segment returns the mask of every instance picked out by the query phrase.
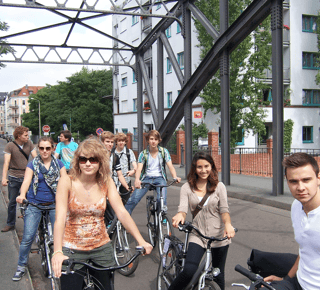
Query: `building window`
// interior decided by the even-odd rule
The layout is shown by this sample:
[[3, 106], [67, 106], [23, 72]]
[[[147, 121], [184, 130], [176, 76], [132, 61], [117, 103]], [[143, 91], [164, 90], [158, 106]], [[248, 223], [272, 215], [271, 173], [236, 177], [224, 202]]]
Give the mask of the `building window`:
[[137, 82], [135, 72], [133, 70], [133, 83], [136, 83]]
[[133, 99], [133, 111], [136, 112], [137, 110], [137, 99]]
[[138, 15], [132, 15], [132, 26], [136, 24], [137, 22], [138, 24]]
[[180, 69], [184, 69], [184, 52], [181, 52], [177, 54], [177, 58], [179, 66], [180, 66]]
[[303, 143], [313, 143], [313, 127], [311, 126], [303, 126], [302, 129], [302, 139]]
[[[180, 33], [181, 33], [181, 26], [177, 21], [177, 34]], [[182, 20], [182, 16], [181, 14], [178, 18], [181, 22]]]
[[168, 39], [169, 38], [171, 37], [171, 24], [165, 31], [165, 33]]
[[133, 128], [133, 141], [137, 142], [138, 140], [138, 128]]
[[302, 65], [303, 69], [320, 69], [319, 62], [317, 59], [319, 55], [317, 54], [319, 53], [303, 52], [302, 59]]
[[[161, 4], [157, 4], [156, 9], [157, 10], [159, 10], [161, 8]], [[156, 0], [155, 3], [161, 2], [160, 1], [160, 0]]]
[[23, 109], [23, 114], [27, 112], [25, 111], [27, 110]]
[[129, 133], [128, 132], [128, 129], [126, 128], [122, 128], [122, 132], [125, 134]]
[[170, 108], [172, 107], [172, 92], [168, 92], [167, 95], [167, 107]]
[[317, 17], [315, 16], [306, 15], [302, 15], [302, 31], [305, 32], [312, 32], [310, 33], [316, 32], [317, 27], [316, 20], [317, 22]]
[[302, 103], [305, 106], [319, 106], [320, 104], [320, 90], [303, 90]]
[[23, 99], [22, 104], [25, 105], [25, 100], [24, 101]]
[[236, 145], [244, 145], [244, 131], [242, 127], [238, 127], [237, 134]]
[[171, 73], [172, 71], [172, 66], [171, 62], [169, 58], [167, 58], [167, 73]]
[[122, 87], [127, 86], [127, 77], [123, 77], [122, 80], [121, 85], [122, 83]]

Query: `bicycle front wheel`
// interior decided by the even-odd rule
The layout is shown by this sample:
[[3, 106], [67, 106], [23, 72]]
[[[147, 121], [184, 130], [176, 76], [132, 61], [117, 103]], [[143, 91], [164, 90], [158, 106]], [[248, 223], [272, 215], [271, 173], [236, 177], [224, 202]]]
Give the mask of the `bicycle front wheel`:
[[[117, 265], [122, 265], [126, 263], [135, 253], [135, 247], [137, 246], [137, 242], [136, 241], [130, 233], [128, 233], [120, 224], [119, 230], [115, 231], [113, 238], [113, 243], [114, 255]], [[125, 276], [128, 276], [132, 274], [137, 269], [139, 262], [139, 258], [136, 258], [135, 260], [126, 267], [118, 270], [119, 273]]]
[[156, 227], [155, 214], [153, 200], [154, 202], [153, 196], [147, 196], [146, 211], [147, 209], [147, 221], [148, 235], [150, 243], [154, 248], [156, 245], [156, 230], [155, 232]]
[[[221, 289], [217, 283], [215, 281], [209, 280], [206, 279], [205, 282], [204, 288], [202, 288], [200, 289], [207, 290], [221, 290]], [[193, 290], [195, 290], [199, 289], [198, 285], [197, 284], [194, 288], [193, 286]]]
[[165, 214], [159, 218], [158, 239], [159, 243], [159, 251], [160, 257], [163, 253], [164, 239], [165, 235], [170, 236], [171, 236], [173, 232], [173, 227], [170, 218]]

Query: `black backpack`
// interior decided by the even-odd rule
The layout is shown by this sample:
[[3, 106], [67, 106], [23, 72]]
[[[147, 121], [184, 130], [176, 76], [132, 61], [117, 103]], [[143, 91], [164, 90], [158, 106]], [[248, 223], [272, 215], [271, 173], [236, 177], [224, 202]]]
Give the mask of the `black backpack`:
[[[127, 157], [128, 163], [128, 171], [129, 171], [131, 167], [129, 166], [131, 166], [130, 153], [129, 149], [126, 146], [125, 148], [125, 153]], [[116, 162], [116, 158], [115, 147], [114, 147], [111, 152], [113, 155], [113, 161], [112, 170], [115, 170]], [[120, 161], [121, 158], [123, 153], [122, 152], [119, 158]]]

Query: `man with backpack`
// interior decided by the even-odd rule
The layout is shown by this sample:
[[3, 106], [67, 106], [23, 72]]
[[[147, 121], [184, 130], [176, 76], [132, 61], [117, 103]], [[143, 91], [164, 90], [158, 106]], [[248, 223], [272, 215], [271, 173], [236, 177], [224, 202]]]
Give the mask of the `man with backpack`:
[[[137, 168], [135, 178], [135, 190], [129, 199], [125, 206], [128, 212], [131, 214], [133, 210], [142, 198], [147, 192], [149, 188], [148, 186], [141, 188], [141, 183], [142, 181], [151, 183], [157, 185], [167, 185], [166, 165], [167, 165], [172, 176], [179, 183], [181, 180], [181, 178], [177, 177], [176, 171], [172, 164], [171, 157], [168, 150], [160, 146], [158, 146], [161, 141], [161, 137], [159, 132], [155, 130], [152, 130], [147, 133], [146, 140], [148, 144], [148, 148], [142, 151], [139, 155]], [[166, 188], [163, 188], [164, 202], [166, 206]], [[158, 199], [160, 194], [158, 190]]]

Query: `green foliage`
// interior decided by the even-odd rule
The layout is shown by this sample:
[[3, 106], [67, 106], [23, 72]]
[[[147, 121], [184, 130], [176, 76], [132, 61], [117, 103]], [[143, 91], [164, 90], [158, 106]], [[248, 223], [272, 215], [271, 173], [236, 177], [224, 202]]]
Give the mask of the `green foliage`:
[[[3, 54], [5, 54], [16, 51], [11, 47], [9, 46], [4, 47], [3, 44], [7, 43], [7, 41], [5, 40], [0, 40], [0, 57]], [[8, 31], [9, 27], [6, 22], [1, 22], [0, 20], [0, 31]], [[5, 64], [4, 64], [0, 62], [0, 70], [1, 68], [1, 67], [5, 67]]]
[[294, 122], [290, 119], [289, 119], [284, 122], [284, 153], [290, 153], [291, 149], [292, 138], [293, 128]]
[[[192, 142], [193, 146], [197, 146], [198, 145], [198, 141], [199, 137], [206, 138], [208, 137], [208, 131], [209, 131], [205, 123], [200, 123], [199, 125], [193, 122], [192, 125]], [[180, 126], [182, 130], [185, 130], [185, 126], [183, 124]]]
[[47, 124], [51, 127], [51, 131], [56, 133], [53, 137], [57, 138], [60, 131], [63, 130], [63, 124], [67, 124], [69, 131], [71, 126], [72, 132], [79, 132], [81, 139], [90, 134], [95, 134], [96, 129], [100, 127], [106, 130], [113, 131], [113, 120], [112, 99], [101, 98], [104, 96], [112, 95], [112, 70], [103, 70], [91, 71], [84, 67], [80, 72], [76, 73], [70, 77], [64, 82], [60, 82], [56, 86], [47, 85], [32, 97], [37, 100], [29, 99], [30, 109], [30, 113], [23, 114], [23, 125], [29, 127], [33, 134], [38, 134], [38, 100], [40, 100], [41, 106], [41, 125]]
[[[271, 65], [271, 56], [272, 52], [269, 43], [271, 43], [270, 22], [270, 17], [269, 17], [259, 25], [257, 29], [246, 38], [230, 55], [230, 106], [231, 148], [236, 145], [238, 133], [238, 127], [243, 128], [245, 133], [248, 133], [250, 129], [253, 130], [253, 134], [265, 134], [264, 118], [267, 116], [261, 104], [261, 100], [263, 100], [263, 90], [268, 88], [268, 85], [256, 80], [264, 77], [263, 71]], [[203, 90], [201, 96], [204, 100], [203, 104], [205, 111], [210, 110], [214, 113], [219, 114], [221, 109], [220, 71], [211, 79]], [[200, 0], [196, 4], [214, 26], [219, 29], [219, 0]], [[201, 57], [203, 58], [212, 47], [214, 41], [212, 37], [208, 35], [204, 27], [197, 21], [195, 21], [196, 28], [198, 33], [198, 39], [200, 43]], [[229, 22], [233, 23], [252, 1], [246, 0], [229, 0]]]

